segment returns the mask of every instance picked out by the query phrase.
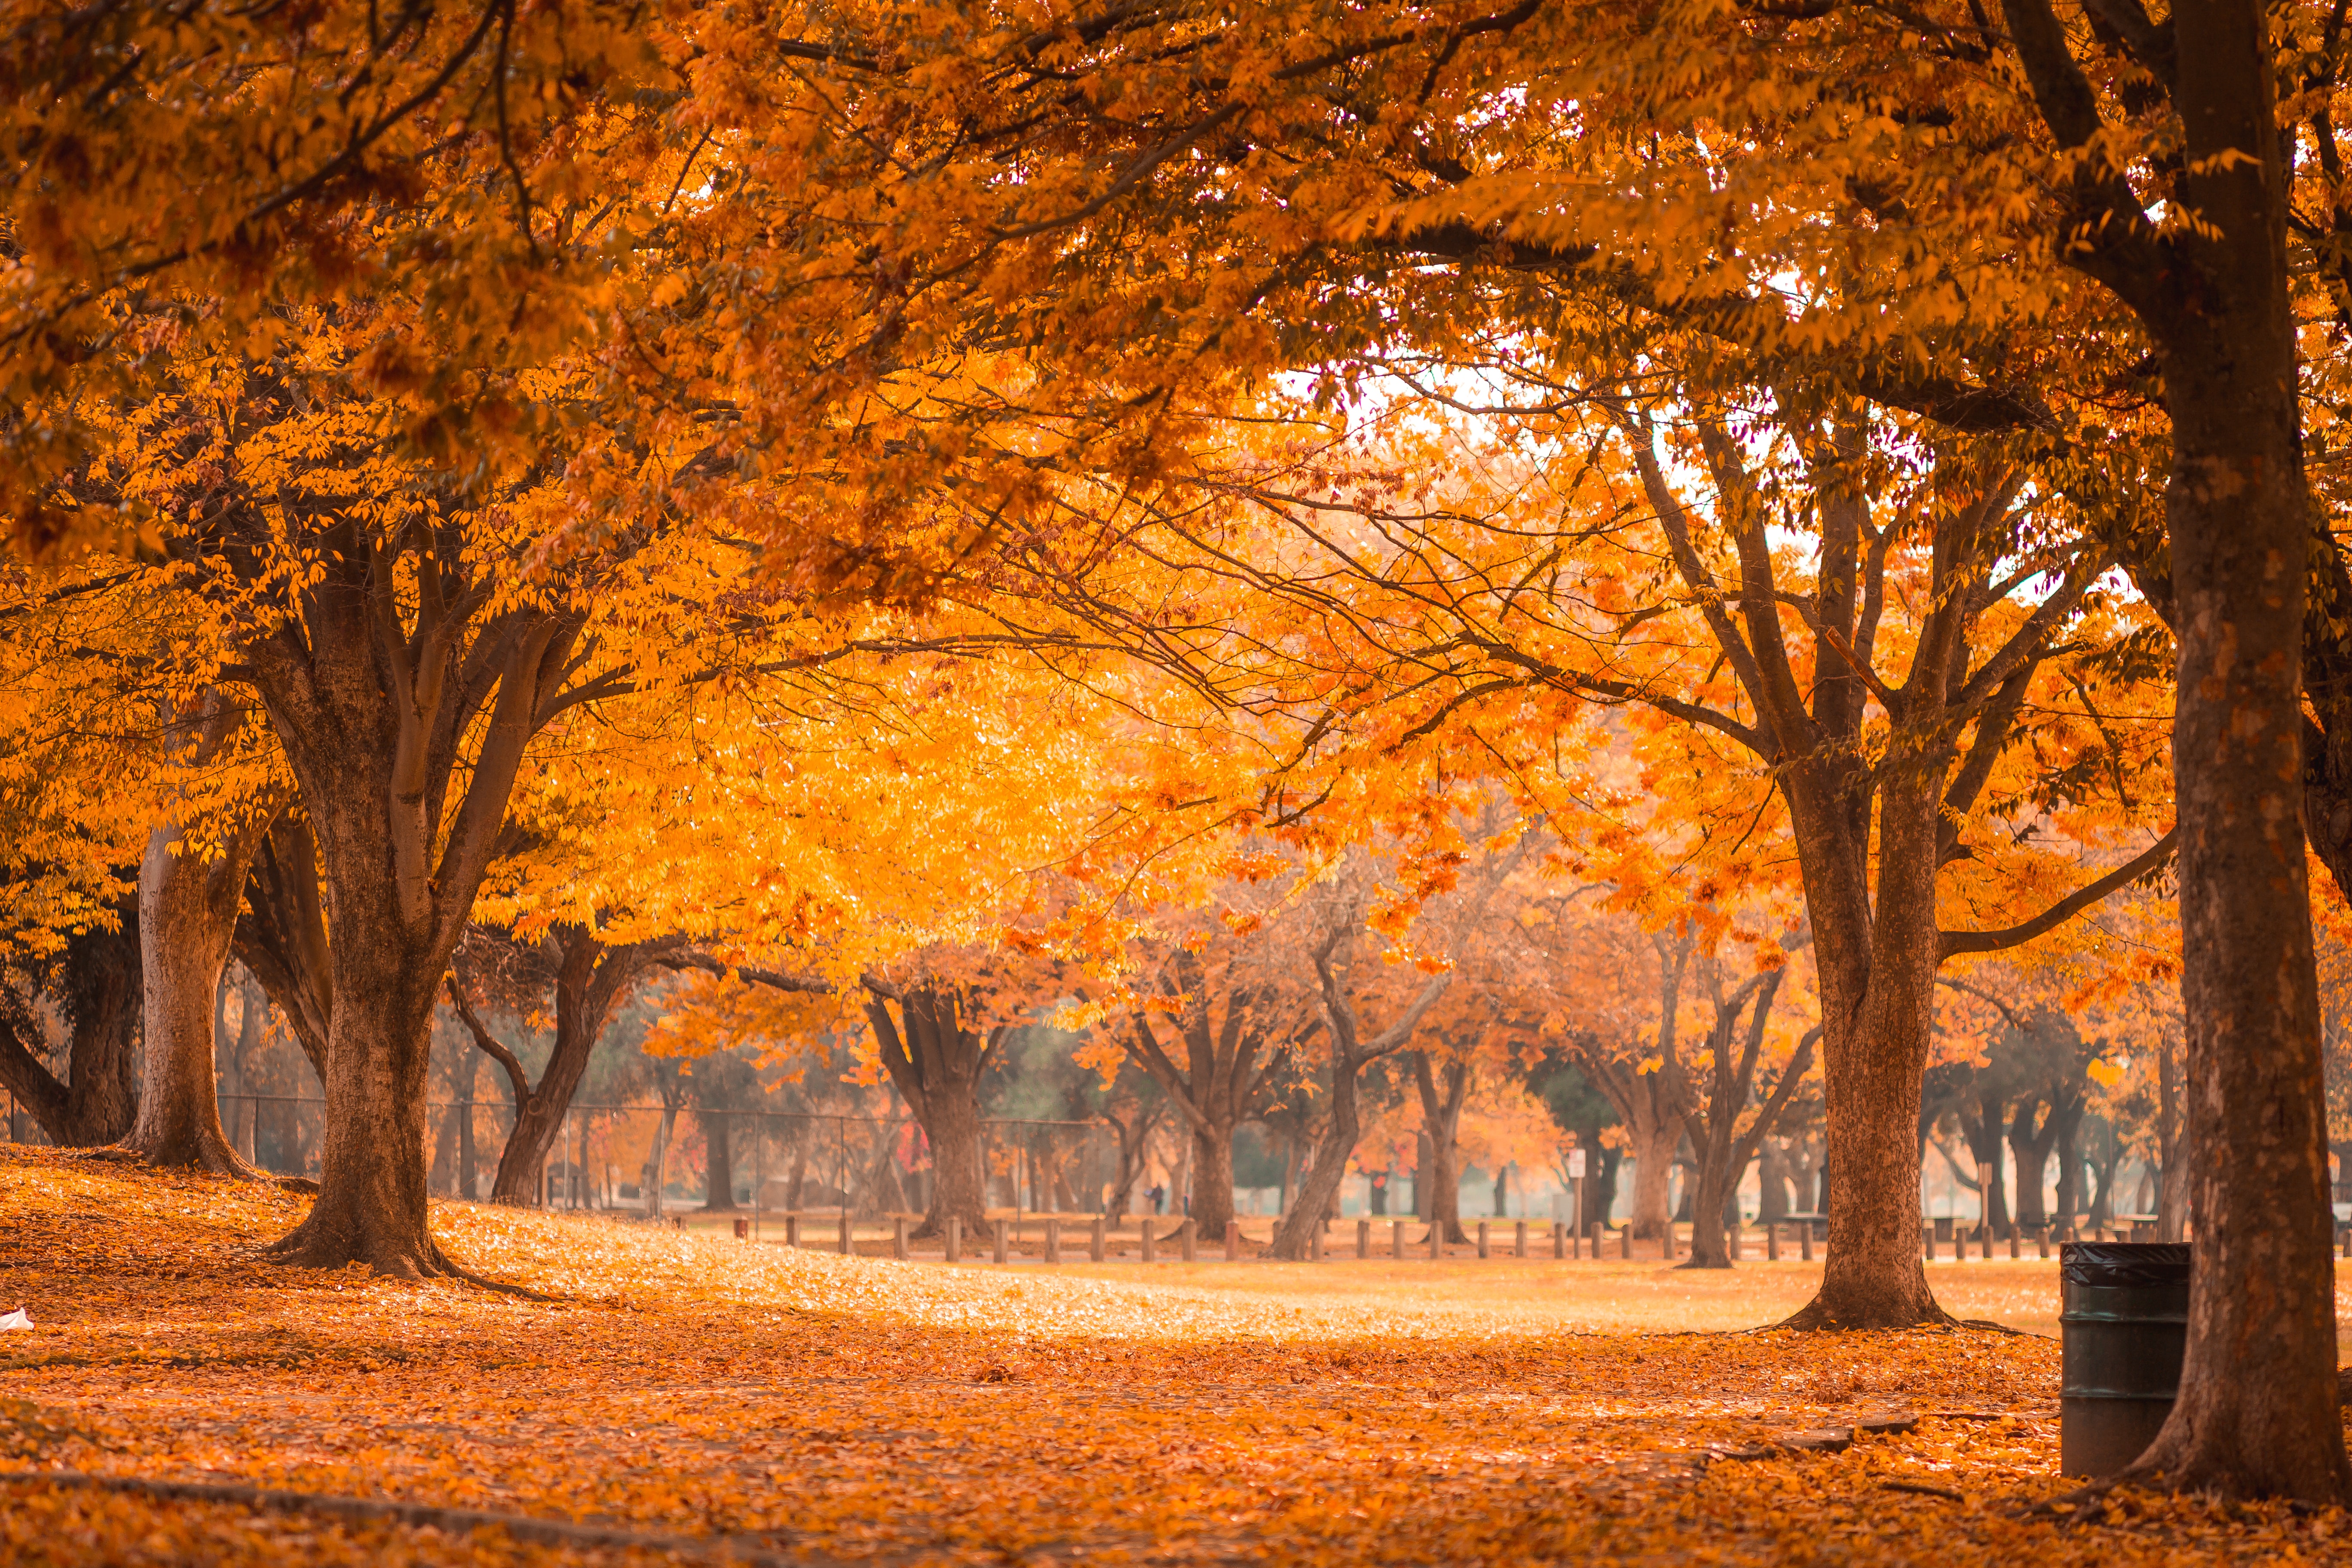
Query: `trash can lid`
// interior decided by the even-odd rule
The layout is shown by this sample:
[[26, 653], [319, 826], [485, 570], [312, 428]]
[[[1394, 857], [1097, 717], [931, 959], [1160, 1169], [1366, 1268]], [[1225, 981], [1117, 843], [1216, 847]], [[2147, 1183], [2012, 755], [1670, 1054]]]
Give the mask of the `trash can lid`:
[[2190, 1280], [2191, 1247], [2185, 1243], [2074, 1242], [2061, 1245], [2062, 1277], [2066, 1283], [2088, 1287], [2138, 1287], [2186, 1285]]

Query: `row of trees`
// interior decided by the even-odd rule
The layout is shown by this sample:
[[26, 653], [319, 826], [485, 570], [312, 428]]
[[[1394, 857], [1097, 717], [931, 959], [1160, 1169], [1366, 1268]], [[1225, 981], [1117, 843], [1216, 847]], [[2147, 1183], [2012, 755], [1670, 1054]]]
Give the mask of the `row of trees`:
[[[27, 553], [10, 627], [11, 873], [27, 885], [26, 954], [119, 922], [121, 844], [139, 840], [144, 1078], [128, 1153], [234, 1169], [209, 1113], [210, 1002], [233, 943], [314, 1052], [329, 1100], [318, 1202], [285, 1255], [413, 1273], [453, 1269], [426, 1230], [420, 1114], [429, 1019], [469, 924], [701, 959], [872, 1029], [877, 1059], [942, 1154], [940, 1203], [972, 1203], [969, 1105], [1018, 995], [1072, 994], [1110, 1017], [1206, 1017], [1181, 965], [1138, 950], [1165, 906], [1256, 916], [1231, 884], [1287, 878], [1330, 1106], [1299, 1215], [1326, 1201], [1364, 1126], [1358, 1081], [1472, 995], [1468, 939], [1528, 866], [1600, 886], [1670, 944], [1700, 929], [1661, 1016], [1649, 1117], [1681, 1116], [1714, 1181], [1770, 1131], [1753, 1102], [1799, 950], [1822, 1075], [1833, 1237], [1811, 1327], [1940, 1322], [1913, 1230], [1938, 980], [1984, 955], [2084, 941], [2077, 917], [2179, 858], [2179, 941], [2108, 939], [2116, 983], [2179, 985], [2183, 1132], [2200, 1260], [2183, 1398], [2147, 1464], [2176, 1484], [2341, 1501], [2352, 1489], [2334, 1393], [2322, 1032], [2305, 851], [2352, 873], [2352, 584], [2305, 462], [2340, 402], [2342, 28], [2324, 5], [1901, 7], [1656, 7], [1599, 0], [1262, 7], [1248, 15], [1168, 5], [600, 10], [54, 12], [11, 39], [0, 484]], [[1199, 1136], [1228, 1116], [1218, 1023], [1204, 1058], [1136, 1040]], [[1234, 1036], [1275, 1040], [1298, 1013], [1250, 997]], [[1496, 1023], [1575, 1039], [1574, 998]]]

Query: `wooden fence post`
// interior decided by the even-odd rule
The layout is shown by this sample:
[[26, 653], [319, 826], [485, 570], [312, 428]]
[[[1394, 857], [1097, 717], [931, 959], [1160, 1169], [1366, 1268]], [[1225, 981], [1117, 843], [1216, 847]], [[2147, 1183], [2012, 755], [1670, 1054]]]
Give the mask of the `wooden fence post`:
[[2046, 1224], [2037, 1230], [2036, 1237], [2039, 1258], [2047, 1259], [2050, 1256], [2050, 1228]]
[[896, 1215], [894, 1219], [893, 1249], [892, 1255], [895, 1259], [905, 1260], [908, 1257], [908, 1224], [905, 1215]]
[[2013, 1221], [2010, 1226], [2009, 1244], [2009, 1255], [2011, 1259], [2021, 1258], [2019, 1227]]
[[796, 1214], [789, 1214], [785, 1216], [786, 1246], [791, 1248], [797, 1248], [801, 1246], [800, 1226], [800, 1216]]
[[1140, 1260], [1148, 1264], [1156, 1261], [1156, 1242], [1154, 1215], [1147, 1213], [1142, 1218], [1140, 1251]]
[[1404, 1258], [1406, 1247], [1405, 1237], [1406, 1225], [1402, 1221], [1392, 1221], [1392, 1258], [1400, 1261]]
[[1768, 1222], [1765, 1226], [1768, 1261], [1777, 1261], [1780, 1257], [1780, 1240], [1777, 1222]]
[[845, 1256], [854, 1255], [854, 1246], [852, 1235], [852, 1221], [845, 1212], [839, 1221], [839, 1234], [838, 1251]]
[[1001, 1216], [992, 1226], [992, 1262], [1003, 1265], [1008, 1261], [1008, 1246], [1010, 1235], [1010, 1222]]
[[1514, 1256], [1524, 1260], [1528, 1256], [1528, 1230], [1527, 1224], [1523, 1219], [1515, 1223]]
[[1620, 1232], [1622, 1255], [1624, 1259], [1631, 1259], [1633, 1255], [1632, 1226], [1630, 1220]]
[[1360, 1219], [1357, 1227], [1357, 1257], [1359, 1260], [1368, 1260], [1370, 1256], [1370, 1234], [1371, 1226], [1370, 1219]]
[[1672, 1261], [1675, 1256], [1675, 1242], [1674, 1223], [1670, 1218], [1665, 1224], [1662, 1232], [1662, 1258], [1665, 1261]]
[[1049, 1217], [1045, 1220], [1045, 1261], [1049, 1264], [1059, 1264], [1061, 1260], [1061, 1221], [1056, 1217]]
[[1096, 1215], [1092, 1221], [1089, 1243], [1089, 1260], [1099, 1263], [1105, 1259], [1106, 1221], [1102, 1215]]
[[1180, 1226], [1181, 1247], [1182, 1262], [1191, 1263], [1196, 1261], [1196, 1223], [1188, 1215]]
[[1441, 1259], [1444, 1255], [1444, 1242], [1443, 1223], [1432, 1219], [1428, 1237], [1430, 1258], [1433, 1260]]
[[961, 1229], [960, 1216], [949, 1215], [945, 1222], [944, 1250], [944, 1261], [952, 1264], [960, 1261], [961, 1254]]
[[1310, 1229], [1309, 1236], [1308, 1262], [1319, 1262], [1323, 1260], [1324, 1247], [1324, 1227], [1318, 1225]]
[[1935, 1259], [1933, 1229], [1930, 1225], [1923, 1224], [1921, 1229], [1926, 1258], [1931, 1261]]
[[1241, 1228], [1238, 1218], [1228, 1222], [1225, 1231], [1223, 1246], [1224, 1258], [1228, 1261], [1237, 1261], [1240, 1256]]
[[1482, 1218], [1477, 1224], [1475, 1239], [1476, 1256], [1479, 1259], [1484, 1260], [1489, 1258], [1489, 1222]]
[[1735, 1262], [1740, 1260], [1742, 1256], [1742, 1224], [1736, 1215], [1727, 1227], [1727, 1258]]
[[1806, 1262], [1813, 1261], [1813, 1227], [1811, 1220], [1801, 1222], [1800, 1231], [1801, 1260]]

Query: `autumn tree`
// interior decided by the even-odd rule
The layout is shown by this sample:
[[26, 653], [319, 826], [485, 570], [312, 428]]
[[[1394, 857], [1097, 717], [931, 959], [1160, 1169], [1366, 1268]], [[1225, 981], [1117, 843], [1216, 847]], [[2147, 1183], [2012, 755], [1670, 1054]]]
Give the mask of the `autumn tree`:
[[[1273, 882], [1227, 883], [1216, 890], [1216, 912], [1163, 911], [1155, 940], [1138, 944], [1139, 997], [1117, 1032], [1138, 1064], [1149, 1072], [1194, 1142], [1191, 1170], [1192, 1215], [1202, 1237], [1222, 1241], [1234, 1219], [1234, 1138], [1236, 1129], [1267, 1110], [1287, 1058], [1322, 1026], [1316, 996], [1300, 986], [1297, 971], [1309, 915], [1295, 899], [1284, 899], [1291, 879]], [[1269, 879], [1297, 868], [1282, 858], [1244, 844], [1235, 847], [1235, 862]]]

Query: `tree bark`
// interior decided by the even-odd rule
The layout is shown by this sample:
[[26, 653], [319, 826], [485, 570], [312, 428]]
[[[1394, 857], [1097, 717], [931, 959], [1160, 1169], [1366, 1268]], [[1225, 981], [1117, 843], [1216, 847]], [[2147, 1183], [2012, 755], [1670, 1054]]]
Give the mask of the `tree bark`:
[[[981, 1077], [1007, 1031], [1000, 1026], [983, 1036], [967, 1018], [968, 999], [950, 986], [932, 984], [891, 987], [869, 979], [866, 1013], [876, 1034], [883, 1064], [929, 1142], [934, 1175], [928, 1211], [915, 1236], [922, 1238], [942, 1234], [947, 1217], [958, 1217], [967, 1236], [984, 1232], [986, 1204], [978, 1090]], [[891, 1002], [898, 1004], [898, 1016], [891, 1015]]]
[[1642, 1091], [1632, 1101], [1635, 1114], [1628, 1121], [1629, 1154], [1634, 1164], [1633, 1185], [1628, 1224], [1633, 1236], [1643, 1240], [1662, 1238], [1671, 1219], [1671, 1178], [1684, 1131], [1681, 1120], [1657, 1106], [1654, 1095]]
[[0, 1081], [34, 1119], [53, 1145], [69, 1148], [110, 1144], [124, 1136], [135, 1121], [138, 1100], [136, 1043], [140, 1027], [141, 929], [135, 901], [120, 912], [117, 930], [95, 928], [72, 934], [50, 970], [49, 991], [65, 1015], [69, 1031], [65, 1079], [54, 1075], [41, 1058], [41, 1028], [30, 1006], [12, 990], [0, 990]]
[[1206, 964], [1192, 951], [1179, 947], [1169, 960], [1170, 977], [1184, 1005], [1177, 1024], [1186, 1059], [1181, 1066], [1162, 1046], [1148, 1015], [1139, 1009], [1131, 1016], [1128, 1051], [1157, 1082], [1192, 1134], [1190, 1194], [1197, 1237], [1221, 1242], [1234, 1216], [1232, 1142], [1236, 1129], [1258, 1112], [1258, 1093], [1284, 1047], [1301, 1034], [1296, 1021], [1280, 1015], [1267, 992], [1234, 983], [1229, 968], [1219, 997]]
[[[1699, 1268], [1731, 1268], [1727, 1229], [1737, 1221], [1736, 1201], [1738, 1180], [1792, 1100], [1811, 1063], [1820, 1030], [1808, 1030], [1769, 1099], [1742, 1129], [1738, 1115], [1751, 1098], [1770, 1011], [1786, 971], [1776, 968], [1751, 980], [1727, 1002], [1718, 999], [1716, 1018], [1707, 1037], [1706, 1076], [1710, 1089], [1703, 1101], [1682, 1081], [1675, 1086], [1686, 1107], [1685, 1122], [1692, 1130], [1697, 1158], [1690, 1256], [1683, 1267]], [[1745, 1039], [1736, 1041], [1743, 1006], [1749, 1012]], [[1679, 1064], [1670, 1064], [1678, 1080], [1685, 1077]]]
[[[491, 1202], [527, 1205], [539, 1202], [538, 1183], [611, 1014], [646, 967], [664, 959], [677, 942], [669, 938], [609, 948], [586, 927], [567, 924], [551, 930], [535, 949], [508, 941], [503, 956], [509, 965], [552, 984], [556, 1026], [552, 1049], [536, 1087], [530, 1084], [517, 1056], [491, 1037], [471, 1005], [464, 982], [453, 973], [449, 989], [454, 1005], [479, 1047], [505, 1068], [515, 1089], [518, 1110], [493, 1181]], [[492, 951], [496, 940], [478, 931], [461, 952]]]
[[2173, 761], [2179, 838], [2189, 1183], [2196, 1223], [2189, 1335], [2178, 1399], [2163, 1430], [2129, 1475], [2226, 1497], [2284, 1496], [2324, 1506], [2352, 1501], [2336, 1378], [2332, 1230], [2325, 1184], [2325, 1100], [2303, 819], [2309, 781], [2330, 759], [2305, 754], [2301, 682], [2314, 528], [2301, 453], [2296, 332], [2285, 242], [2291, 172], [2276, 118], [2276, 57], [2269, 9], [2253, 0], [2185, 0], [2171, 12], [2174, 68], [2158, 77], [2179, 113], [2183, 143], [2164, 199], [2198, 223], [2159, 226], [2123, 174], [2092, 151], [2105, 127], [2064, 26], [2044, 0], [2003, 0], [2016, 57], [2057, 144], [2078, 150], [2058, 253], [2130, 307], [2155, 340], [2174, 453], [2166, 497], [2170, 574], [2149, 595], [2168, 607], [2178, 647]]
[[389, 1277], [472, 1277], [446, 1257], [429, 1235], [424, 1124], [431, 1017], [442, 978], [495, 852], [525, 746], [560, 705], [578, 621], [541, 608], [515, 605], [478, 625], [493, 603], [492, 584], [469, 578], [466, 550], [456, 531], [406, 524], [383, 536], [346, 515], [318, 518], [319, 572], [293, 591], [288, 612], [247, 640], [240, 676], [260, 695], [296, 783], [316, 858], [270, 856], [271, 868], [298, 888], [317, 880], [326, 949], [323, 976], [278, 976], [272, 992], [306, 1029], [295, 1009], [327, 1007], [322, 1054], [327, 1104], [318, 1198], [309, 1216], [272, 1249], [287, 1262], [331, 1269], [360, 1262]]
[[733, 1193], [734, 1159], [733, 1155], [734, 1115], [703, 1107], [698, 1111], [704, 1132], [706, 1166], [704, 1211], [711, 1213], [734, 1213], [739, 1207]]
[[228, 833], [221, 860], [206, 863], [193, 851], [178, 824], [160, 824], [150, 835], [140, 879], [144, 1048], [138, 1120], [113, 1151], [152, 1166], [194, 1169], [240, 1179], [268, 1179], [234, 1149], [219, 1119], [215, 1013], [250, 862], [265, 825], [256, 821]]
[[1428, 1051], [1414, 1051], [1413, 1078], [1423, 1114], [1423, 1130], [1428, 1141], [1430, 1195], [1425, 1216], [1449, 1244], [1467, 1243], [1459, 1213], [1458, 1132], [1460, 1118], [1475, 1075], [1466, 1057], [1449, 1055], [1442, 1067], [1433, 1068]]

